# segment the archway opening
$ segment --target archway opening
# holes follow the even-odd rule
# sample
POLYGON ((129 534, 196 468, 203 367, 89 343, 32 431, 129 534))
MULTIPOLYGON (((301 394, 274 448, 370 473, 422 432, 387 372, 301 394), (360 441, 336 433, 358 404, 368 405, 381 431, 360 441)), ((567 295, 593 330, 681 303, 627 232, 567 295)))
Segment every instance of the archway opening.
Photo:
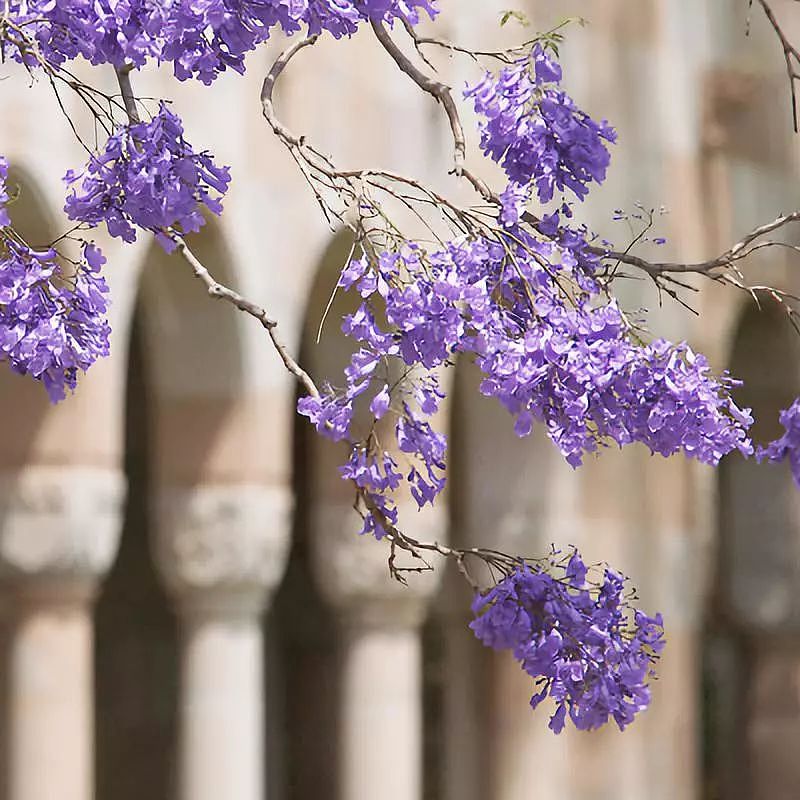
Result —
MULTIPOLYGON (((336 618, 322 598, 312 571, 311 541, 315 503, 321 502, 325 493, 320 484, 338 480, 336 468, 344 452, 319 437, 304 417, 294 414, 292 485, 295 505, 290 555, 286 574, 270 610, 267 639, 270 650, 267 693, 268 715, 268 788, 279 800, 315 800, 321 793, 335 800, 338 782, 338 697, 339 675, 336 618)), ((332 242, 322 258, 307 303, 299 351, 300 361, 317 381, 337 378, 347 362, 352 344, 339 329, 342 317, 354 310, 351 296, 335 289, 341 269, 350 251, 351 237, 343 233, 332 242)), ((305 393, 298 389, 294 396, 294 404, 305 393)))
MULTIPOLYGON (((793 745, 800 736, 800 698, 787 690, 800 668, 800 502, 787 465, 759 465, 734 453, 723 460, 718 473, 717 544, 713 590, 706 625, 703 666, 705 798, 709 800, 742 800, 759 797, 781 800, 796 797, 800 772, 793 745)), ((737 393, 740 404, 752 408, 757 422, 752 432, 757 442, 766 443, 782 434, 777 414, 800 394, 800 343, 781 313, 750 308, 743 313, 735 337, 730 362, 731 373, 745 382, 737 393)))
POLYGON ((119 553, 102 590, 95 612, 96 637, 95 658, 96 791, 98 800, 133 800, 144 795, 155 800, 171 800, 175 794, 177 666, 176 623, 151 559, 150 542, 152 537, 150 507, 152 484, 152 415, 148 397, 150 389, 143 335, 145 309, 138 307, 135 313, 130 338, 126 398, 124 468, 128 488, 119 553))
MULTIPOLYGON (((547 773, 557 774, 556 765, 545 766, 553 753, 545 737, 551 737, 541 712, 532 712, 526 703, 532 692, 530 679, 522 673, 508 653, 496 653, 482 646, 470 630, 472 591, 454 563, 448 563, 425 630, 425 798, 440 800, 475 800, 488 797, 518 797, 536 789, 547 794, 547 773)), ((451 544, 464 548, 481 546, 530 555, 547 550, 554 478, 558 475, 557 453, 538 427, 530 437, 521 439, 514 434, 512 418, 496 400, 482 396, 479 388, 482 377, 476 366, 463 358, 456 366, 451 395, 448 476, 449 533, 451 544)), ((490 580, 477 563, 471 565, 478 581, 490 580)))

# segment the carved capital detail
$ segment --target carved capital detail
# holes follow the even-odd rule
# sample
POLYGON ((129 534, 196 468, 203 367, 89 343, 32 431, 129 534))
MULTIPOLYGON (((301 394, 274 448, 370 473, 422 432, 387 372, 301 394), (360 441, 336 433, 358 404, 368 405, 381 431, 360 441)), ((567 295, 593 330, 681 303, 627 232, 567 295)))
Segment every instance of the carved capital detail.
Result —
MULTIPOLYGON (((388 565, 390 551, 388 542, 375 540, 372 536, 358 536, 362 521, 350 506, 327 505, 317 509, 313 515, 312 555, 314 573, 322 594, 340 614, 345 624, 372 625, 376 627, 407 627, 419 625, 423 621, 428 604, 439 585, 444 560, 440 557, 425 554, 428 562, 435 569, 418 574, 407 572, 408 586, 390 577, 388 565)), ((444 540, 446 531, 446 515, 440 507, 419 512, 414 508, 400 508, 401 520, 410 534, 422 541, 444 540)), ((419 567, 423 565, 405 553, 397 552, 397 566, 419 567)))
POLYGON ((156 562, 166 586, 180 606, 186 609, 256 612, 262 608, 282 577, 287 562, 290 537, 291 494, 288 488, 251 485, 211 485, 194 487, 178 487, 162 490, 157 500, 157 522, 155 540, 156 562))
POLYGON ((114 561, 119 541, 126 481, 121 473, 100 468, 32 466, 15 473, 0 475, 0 583, 25 591, 53 589, 54 593, 67 589, 89 594, 114 561))

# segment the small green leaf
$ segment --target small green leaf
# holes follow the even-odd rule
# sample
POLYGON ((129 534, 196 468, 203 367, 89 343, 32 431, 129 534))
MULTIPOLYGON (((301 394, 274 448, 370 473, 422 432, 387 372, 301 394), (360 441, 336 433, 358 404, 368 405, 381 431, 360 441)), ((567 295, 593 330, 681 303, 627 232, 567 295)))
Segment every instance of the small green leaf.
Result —
POLYGON ((501 17, 500 26, 505 26, 508 21, 513 19, 520 24, 527 27, 530 23, 526 15, 522 12, 518 10, 506 10, 502 12, 501 17))

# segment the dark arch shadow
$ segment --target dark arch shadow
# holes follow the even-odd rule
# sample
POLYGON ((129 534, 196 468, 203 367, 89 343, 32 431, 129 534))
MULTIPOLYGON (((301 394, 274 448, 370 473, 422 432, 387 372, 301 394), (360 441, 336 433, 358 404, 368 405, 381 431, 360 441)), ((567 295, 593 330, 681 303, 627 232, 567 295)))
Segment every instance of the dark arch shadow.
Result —
MULTIPOLYGON (((764 797, 780 800, 796 797, 800 776, 793 746, 800 734, 800 702, 787 696, 784 683, 800 665, 800 508, 788 465, 760 465, 735 453, 724 458, 717 475, 717 532, 713 582, 705 629, 702 672, 704 768, 704 797, 710 800, 747 800, 764 797)), ((781 313, 748 307, 739 320, 730 357, 730 371, 745 384, 735 392, 739 404, 752 408, 756 420, 752 433, 757 442, 765 443, 782 435, 777 414, 800 394, 800 341, 781 313)))
MULTIPOLYGON (((311 568, 310 543, 313 505, 320 499, 320 481, 337 479, 335 465, 342 452, 320 440, 306 419, 294 414, 292 483, 295 506, 292 530, 292 543, 286 575, 272 605, 268 620, 268 665, 267 674, 268 738, 268 795, 287 800, 315 800, 321 796, 336 800, 337 788, 338 692, 337 629, 333 613, 320 597, 311 568)), ((350 344, 338 328, 344 314, 352 312, 352 298, 339 291, 329 308, 319 345, 317 341, 318 328, 350 249, 350 236, 342 233, 332 242, 323 257, 307 302, 299 359, 318 383, 327 378, 335 382, 347 362, 350 344)), ((302 395, 297 391, 294 402, 302 395)))
POLYGON ((105 584, 95 612, 96 639, 95 656, 96 795, 99 800, 136 800, 144 796, 156 800, 171 800, 175 795, 175 756, 178 671, 177 667, 176 622, 152 564, 149 545, 150 537, 149 499, 152 488, 151 455, 152 414, 148 404, 148 391, 142 331, 142 309, 137 309, 131 331, 126 399, 124 471, 129 485, 119 553, 105 584))

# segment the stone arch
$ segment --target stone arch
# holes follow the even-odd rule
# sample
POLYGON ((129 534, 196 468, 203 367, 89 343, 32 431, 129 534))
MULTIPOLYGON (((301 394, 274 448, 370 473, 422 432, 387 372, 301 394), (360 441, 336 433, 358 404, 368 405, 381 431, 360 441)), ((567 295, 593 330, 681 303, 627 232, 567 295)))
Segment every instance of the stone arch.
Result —
MULTIPOLYGON (((4 484, 11 486, 17 483, 26 464, 37 458, 37 451, 42 450, 43 431, 51 406, 44 386, 26 376, 17 375, 5 364, 0 363, 0 433, 3 443, 0 453, 0 476, 4 484)), ((55 238, 56 223, 46 200, 35 178, 22 166, 12 163, 8 178, 8 185, 16 190, 15 198, 8 208, 13 227, 33 246, 45 245, 55 238)), ((14 674, 9 663, 12 657, 13 629, 9 619, 1 618, 0 623, 0 772, 4 776, 0 783, 0 798, 4 798, 7 790, 6 777, 13 767, 7 742, 14 736, 8 721, 14 689, 10 686, 14 674)), ((15 510, 4 502, 0 504, 0 533, 4 532, 15 510)), ((8 499, 16 493, 12 488, 3 499, 8 499)), ((8 598, 4 598, 2 610, 6 610, 8 598)))
MULTIPOLYGON (((19 746, 20 727, 33 718, 41 728, 27 740, 35 759, 35 751, 64 753, 65 770, 55 766, 45 777, 68 793, 82 792, 91 780, 91 629, 89 606, 98 580, 110 565, 118 540, 118 510, 124 490, 119 475, 116 421, 120 403, 106 358, 79 379, 81 390, 54 406, 41 385, 0 365, 0 412, 3 443, 0 471, 3 498, 0 507, 3 569, 4 653, 3 689, 9 693, 9 708, 1 715, 16 746, 8 749, 8 762, 2 767, 3 781, 20 787, 20 781, 42 782, 23 763, 31 763, 31 751, 19 746), (31 619, 48 620, 52 634, 30 644, 31 619), (30 682, 29 661, 19 662, 19 653, 31 646, 40 665, 30 682), (53 702, 52 686, 60 686, 67 703, 53 702), (37 712, 19 705, 20 698, 30 705, 32 695, 39 704, 37 712), (48 737, 62 738, 69 729, 69 742, 60 741, 53 751, 48 737), (30 612, 22 612, 28 592, 34 600, 30 612)), ((12 163, 8 182, 18 191, 9 208, 13 226, 33 248, 47 248, 64 230, 61 217, 49 203, 48 185, 39 164, 12 163)))
MULTIPOLYGON (((800 660, 800 606, 797 601, 800 579, 800 502, 787 465, 762 465, 733 453, 722 462, 717 479, 717 544, 712 591, 707 623, 704 674, 706 783, 724 800, 766 796, 780 799, 794 796, 799 776, 792 748, 786 745, 800 736, 800 705, 784 691, 800 660)), ((736 393, 741 404, 752 408, 756 419, 752 434, 757 442, 766 443, 782 434, 777 414, 800 394, 800 341, 781 313, 774 309, 761 310, 750 305, 740 316, 730 355, 730 371, 745 382, 736 393)))
POLYGON ((57 228, 55 216, 50 209, 48 200, 38 184, 35 174, 24 165, 13 162, 9 166, 8 185, 16 191, 8 208, 14 229, 34 248, 44 247, 54 240, 57 228))
MULTIPOLYGON (((96 779, 98 800, 124 800, 142 795, 167 800, 179 792, 179 618, 175 613, 177 597, 168 594, 161 554, 163 526, 186 519, 194 493, 207 486, 259 480, 246 454, 259 448, 248 440, 247 422, 241 412, 249 400, 238 315, 232 306, 212 300, 179 256, 168 256, 154 243, 146 255, 129 329, 124 464, 129 487, 119 554, 101 592, 96 611, 97 644, 95 657, 97 750, 96 779)), ((210 225, 190 241, 198 256, 226 283, 236 280, 224 242, 216 225, 210 225)), ((239 531, 232 529, 225 533, 234 538, 239 531)))
MULTIPOLYGON (((140 283, 139 312, 142 316, 143 346, 150 355, 148 366, 154 421, 153 441, 158 445, 153 467, 162 485, 193 485, 204 480, 232 481, 242 477, 247 467, 247 449, 238 449, 247 439, 246 431, 238 426, 247 424, 237 414, 247 395, 240 314, 228 303, 213 300, 178 255, 167 255, 155 242, 150 249, 140 283)), ((231 260, 220 231, 211 222, 190 242, 199 259, 213 269, 218 280, 228 284, 236 282, 231 260)))

